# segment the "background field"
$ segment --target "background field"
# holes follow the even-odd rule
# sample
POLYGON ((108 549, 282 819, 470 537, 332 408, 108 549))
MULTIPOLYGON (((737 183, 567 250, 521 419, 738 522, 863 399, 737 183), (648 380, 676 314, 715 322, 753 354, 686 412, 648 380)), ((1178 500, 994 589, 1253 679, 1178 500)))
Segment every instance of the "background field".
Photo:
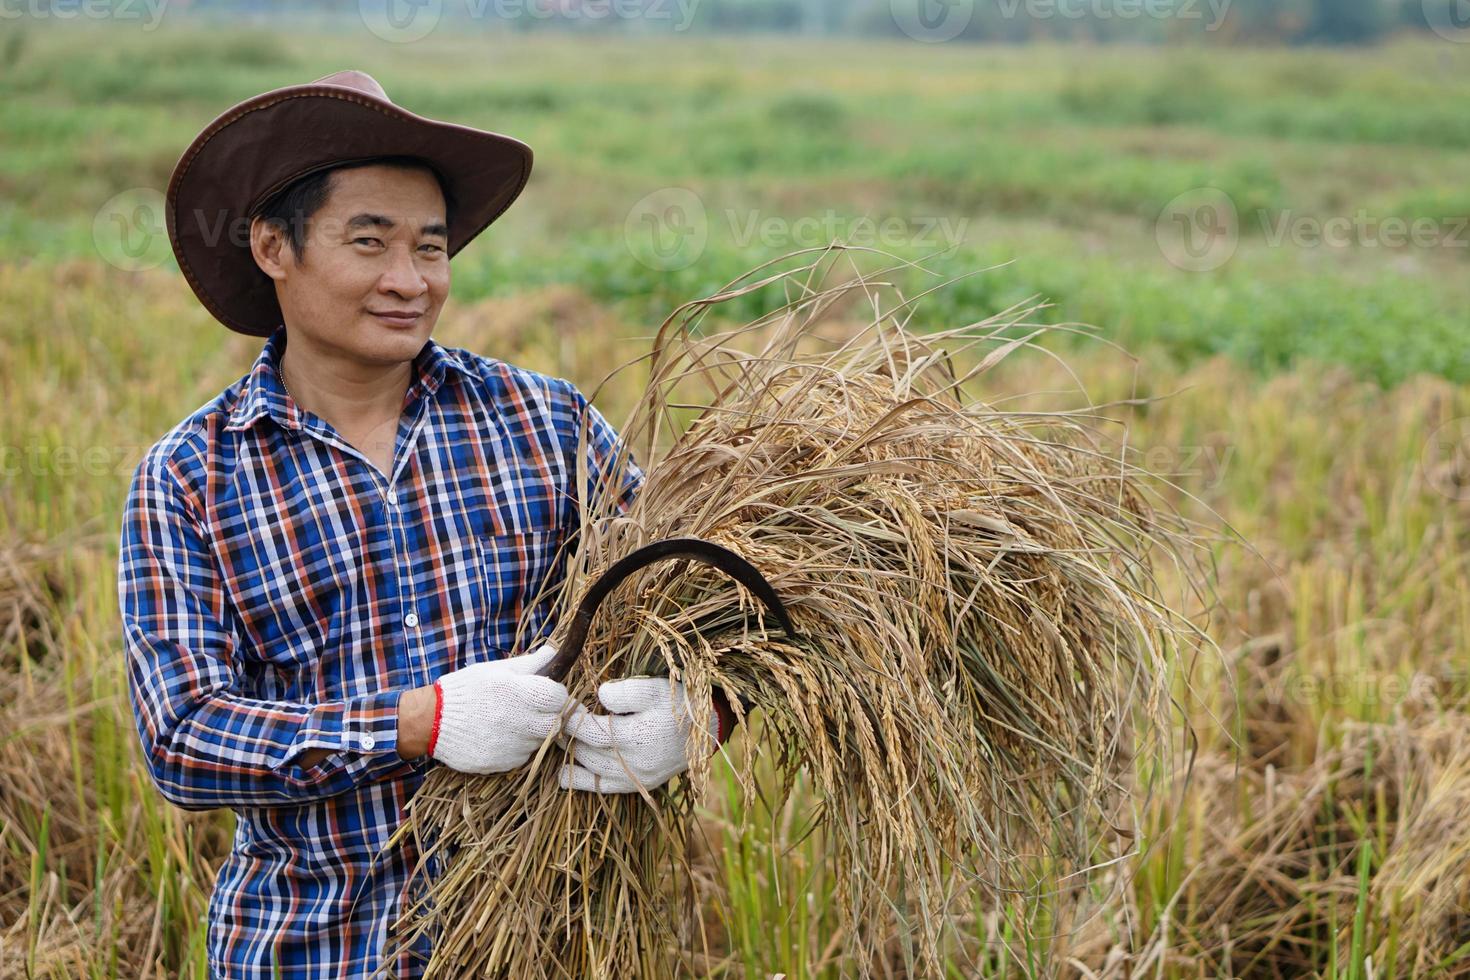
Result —
MULTIPOLYGON (((1131 447, 1196 498, 1174 497, 1222 537, 1215 552, 1220 658, 1198 664, 1187 710, 1201 748, 1193 781, 1143 814, 1140 855, 1068 902, 1027 896, 1007 908, 957 910, 954 973, 1398 976, 1456 973, 1470 938, 1470 730, 1466 730, 1470 447, 1470 46, 1414 34, 1364 49, 929 44, 784 37, 433 37, 395 46, 349 30, 203 29, 181 19, 153 29, 29 19, 0 21, 0 838, 0 976, 202 975, 202 909, 232 818, 171 810, 147 783, 126 707, 116 606, 116 528, 126 483, 142 451, 168 427, 243 374, 260 345, 213 322, 172 267, 156 203, 187 141, 221 110, 251 94, 352 66, 370 71, 405 108, 525 138, 538 154, 531 186, 511 211, 455 260, 453 300, 436 337, 592 386, 639 347, 666 312, 774 255, 887 228, 874 244, 906 257, 932 256, 908 288, 985 268, 924 300, 916 324, 973 322, 1032 296, 1051 302, 1042 319, 1091 323, 1136 359, 1089 339, 1062 348, 1093 400, 1168 395, 1152 405, 1118 412, 1131 447), (1346 229, 1339 244, 1314 244, 1313 228, 1334 218, 1346 229), (1395 222, 1422 230, 1418 245, 1384 246, 1395 222)), ((762 815, 758 832, 734 833, 729 806, 712 801, 708 918, 720 949, 711 974, 815 976, 848 971, 816 848, 798 812, 762 815)), ((1063 387, 1068 379, 1040 358, 1022 358, 995 376, 996 397, 1063 387)), ((626 407, 617 388, 598 401, 614 419, 626 407)))

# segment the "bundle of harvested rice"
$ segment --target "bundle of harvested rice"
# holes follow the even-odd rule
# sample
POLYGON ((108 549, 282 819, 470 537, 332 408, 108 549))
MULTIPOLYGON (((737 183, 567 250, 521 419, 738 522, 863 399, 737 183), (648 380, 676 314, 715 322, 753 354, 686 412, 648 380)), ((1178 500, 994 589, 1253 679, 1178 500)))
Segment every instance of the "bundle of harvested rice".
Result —
MULTIPOLYGON (((638 570, 604 601, 567 685, 588 703, 599 682, 631 674, 675 674, 701 703, 716 685, 763 716, 762 741, 747 739, 735 769, 747 779, 759 757, 777 766, 787 790, 802 769, 817 796, 843 918, 848 961, 866 971, 895 926, 917 940, 918 970, 939 975, 955 888, 996 892, 1021 886, 1021 865, 1072 873, 1118 851, 1117 825, 1145 773, 1166 773, 1173 654, 1200 634, 1162 602, 1150 558, 1162 546, 1183 570, 1193 566, 1187 526, 1147 503, 1133 464, 1099 450, 1086 413, 1004 413, 966 395, 966 385, 1049 328, 1022 322, 1032 306, 959 328, 921 334, 905 328, 910 306, 880 271, 828 285, 833 267, 856 252, 837 245, 788 255, 786 272, 761 266, 714 295, 678 308, 656 334, 644 399, 621 429, 648 478, 629 514, 617 516, 606 492, 587 503, 557 608, 555 642, 565 641, 576 602, 603 570, 639 547, 668 538, 697 538, 725 547, 758 568, 786 605, 794 635, 720 571, 698 562, 662 561, 638 570), (752 324, 705 337, 700 320, 722 301, 783 284, 792 298, 752 324), (854 330, 830 329, 833 308, 852 299, 872 304, 872 318, 854 330), (965 373, 956 366, 986 346, 993 348, 965 373)), ((694 805, 708 782, 711 744, 694 745, 692 770, 649 795, 606 796, 560 790, 556 777, 567 753, 551 741, 526 770, 490 778, 435 771, 412 802, 405 828, 436 872, 402 919, 405 943, 423 929, 436 935, 429 976, 627 977, 696 972, 694 951, 716 956, 688 907, 685 856, 694 805)), ((619 487, 622 464, 604 486, 619 487)))

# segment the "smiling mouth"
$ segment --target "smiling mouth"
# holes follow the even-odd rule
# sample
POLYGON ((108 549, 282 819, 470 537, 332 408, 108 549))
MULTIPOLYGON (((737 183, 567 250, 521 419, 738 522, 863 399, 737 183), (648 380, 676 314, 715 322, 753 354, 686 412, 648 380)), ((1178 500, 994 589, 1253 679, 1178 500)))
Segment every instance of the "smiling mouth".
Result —
POLYGON ((407 315, 401 314, 379 313, 370 311, 374 317, 384 322, 395 325, 410 325, 415 323, 423 317, 422 313, 407 315))

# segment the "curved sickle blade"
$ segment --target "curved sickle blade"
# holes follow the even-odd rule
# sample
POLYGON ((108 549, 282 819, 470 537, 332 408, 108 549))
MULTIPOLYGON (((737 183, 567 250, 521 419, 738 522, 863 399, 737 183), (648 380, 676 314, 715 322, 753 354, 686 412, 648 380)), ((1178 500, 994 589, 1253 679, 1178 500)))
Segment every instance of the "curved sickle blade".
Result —
POLYGON ((696 560, 720 569, 742 584, 763 602, 789 636, 797 637, 790 618, 778 595, 760 571, 738 554, 724 547, 700 539, 684 537, 664 539, 637 549, 616 562, 594 581, 580 601, 567 636, 555 656, 539 673, 561 682, 579 658, 594 616, 602 601, 623 581, 637 571, 657 561, 669 558, 686 558, 696 560))

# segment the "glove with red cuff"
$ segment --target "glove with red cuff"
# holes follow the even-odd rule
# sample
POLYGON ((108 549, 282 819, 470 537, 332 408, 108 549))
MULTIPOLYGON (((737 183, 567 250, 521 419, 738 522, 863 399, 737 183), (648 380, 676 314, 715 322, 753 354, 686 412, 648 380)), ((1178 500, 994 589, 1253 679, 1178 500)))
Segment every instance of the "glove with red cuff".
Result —
POLYGON ((482 774, 508 771, 523 766, 553 732, 558 732, 571 699, 563 684, 536 674, 555 656, 555 647, 546 643, 526 655, 474 664, 441 676, 435 684, 436 708, 427 753, 451 768, 465 772, 482 774))

